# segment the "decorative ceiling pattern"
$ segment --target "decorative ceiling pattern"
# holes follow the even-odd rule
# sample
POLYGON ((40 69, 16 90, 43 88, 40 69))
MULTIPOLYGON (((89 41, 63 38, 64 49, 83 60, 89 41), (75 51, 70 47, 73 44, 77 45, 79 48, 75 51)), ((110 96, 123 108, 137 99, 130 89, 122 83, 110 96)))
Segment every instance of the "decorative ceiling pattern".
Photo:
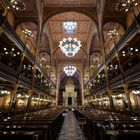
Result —
POLYGON ((96 0, 44 0, 45 6, 54 6, 58 5, 65 6, 77 5, 82 6, 95 6, 96 4, 96 0))
POLYGON ((25 8, 24 12, 22 11, 17 11, 13 9, 14 13, 15 11, 15 16, 19 18, 20 17, 37 17, 37 9, 36 2, 33 0, 23 0, 23 1, 25 4, 26 5, 25 8))
POLYGON ((80 63, 81 62, 82 63, 85 57, 85 53, 80 49, 78 53, 73 57, 70 58, 65 56, 65 55, 60 49, 56 52, 55 56, 54 56, 58 63, 65 63, 63 64, 68 63, 72 63, 72 64, 76 63, 80 63))
MULTIPOLYGON (((107 23, 111 21, 119 23, 125 26, 124 19, 125 15, 120 12, 116 11, 115 4, 116 6, 116 1, 111 0, 107 0, 105 6, 103 0, 97 1, 99 0, 22 0, 26 4, 26 8, 24 12, 20 12, 14 11, 14 15, 16 19, 15 22, 15 27, 22 23, 32 22, 38 25, 43 25, 43 32, 41 36, 39 47, 39 51, 40 53, 44 52, 52 56, 51 61, 52 65, 57 69, 56 64, 62 63, 65 64, 68 62, 76 63, 80 62, 79 66, 84 64, 88 66, 89 56, 96 53, 100 53, 101 49, 101 45, 99 40, 99 36, 97 32, 97 29, 93 21, 88 17, 84 15, 90 16, 95 21, 97 26, 97 17, 102 17, 99 22, 103 20, 102 24, 106 26, 103 27, 103 31, 105 42, 108 40, 107 32, 117 26, 114 24, 109 24, 105 25, 107 23), (72 58, 66 57, 62 52, 59 47, 59 42, 65 37, 74 37, 78 38, 81 42, 82 46, 79 52, 72 58), (77 28, 74 34, 65 34, 63 26, 64 21, 77 21, 77 28), (53 63, 54 61, 59 62, 57 63, 53 63), (104 9, 101 8, 103 5, 104 9)), ((38 28, 35 27, 34 24, 26 24, 25 27, 33 31, 34 36, 36 36, 38 28)), ((94 55, 94 59, 98 59, 98 57, 94 55)), ((100 26, 97 28, 101 28, 100 26)))
POLYGON ((90 27, 92 26, 92 22, 91 19, 86 16, 79 13, 69 12, 67 13, 65 13, 59 14, 53 17, 49 20, 49 24, 52 35, 53 42, 58 43, 65 37, 65 38, 70 37, 75 37, 79 39, 82 43, 85 42, 87 42, 89 31, 90 33, 90 27), (63 26, 63 22, 66 21, 76 21, 77 23, 77 28, 75 33, 71 34, 65 34, 63 26))
POLYGON ((51 33, 52 38, 52 42, 54 42, 53 48, 53 52, 55 52, 56 50, 55 57, 58 63, 58 60, 62 62, 63 60, 67 61, 65 60, 69 61, 69 60, 74 62, 76 60, 83 62, 83 59, 85 59, 85 52, 81 50, 72 58, 66 57, 58 47, 59 47, 59 42, 65 38, 69 37, 76 38, 81 41, 82 47, 86 52, 87 54, 87 44, 89 36, 89 35, 91 32, 91 26, 95 26, 90 18, 82 14, 73 12, 69 12, 65 13, 59 14, 53 17, 48 21, 48 25, 51 33), (63 22, 67 22, 65 21, 72 21, 77 22, 77 27, 76 32, 68 34, 64 32, 63 22))
POLYGON ((109 39, 108 32, 115 29, 119 26, 119 24, 115 22, 109 22, 105 24, 103 28, 104 41, 105 39, 106 43, 109 39))

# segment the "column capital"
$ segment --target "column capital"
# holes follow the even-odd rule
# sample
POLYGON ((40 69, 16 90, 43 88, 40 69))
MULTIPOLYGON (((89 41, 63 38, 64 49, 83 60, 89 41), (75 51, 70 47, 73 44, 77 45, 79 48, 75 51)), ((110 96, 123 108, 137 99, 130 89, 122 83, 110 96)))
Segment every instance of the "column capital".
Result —
POLYGON ((108 91, 108 95, 111 96, 112 96, 113 92, 110 88, 108 91))
POLYGON ((122 85, 125 91, 126 90, 128 89, 128 84, 125 83, 122 85))

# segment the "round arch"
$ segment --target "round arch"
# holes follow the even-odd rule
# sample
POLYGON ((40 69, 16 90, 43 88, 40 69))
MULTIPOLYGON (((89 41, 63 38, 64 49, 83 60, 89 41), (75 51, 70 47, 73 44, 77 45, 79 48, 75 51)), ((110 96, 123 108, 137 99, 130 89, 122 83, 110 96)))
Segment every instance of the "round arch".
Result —
POLYGON ((23 25, 28 27, 29 28, 26 28, 30 30, 31 28, 35 30, 34 31, 36 30, 37 33, 37 24, 33 23, 35 22, 29 21, 31 22, 25 21, 27 22, 22 22, 19 24, 18 25, 17 27, 16 25, 16 33, 18 29, 19 28, 23 25))
POLYGON ((74 76, 70 77, 64 76, 62 80, 61 78, 60 84, 61 86, 59 88, 59 92, 58 96, 59 96, 58 100, 58 104, 61 105, 63 105, 63 92, 65 91, 65 87, 66 83, 68 80, 72 80, 75 86, 75 90, 77 93, 77 104, 80 105, 81 105, 82 101, 81 94, 81 85, 78 79, 74 76))
POLYGON ((111 22, 114 23, 116 23, 122 26, 124 30, 125 31, 127 27, 126 28, 126 24, 122 21, 119 21, 115 19, 111 20, 104 20, 103 25, 103 27, 107 24, 111 22))
POLYGON ((19 26, 24 23, 30 23, 28 22, 35 24, 38 28, 38 22, 36 20, 28 19, 22 19, 18 20, 17 18, 15 25, 14 26, 15 31, 18 27, 19 26))
POLYGON ((47 15, 43 22, 43 28, 44 26, 49 19, 56 15, 68 12, 73 12, 82 14, 88 17, 95 23, 95 24, 97 28, 98 22, 96 18, 95 19, 96 16, 95 11, 91 11, 93 10, 92 8, 90 12, 90 10, 86 9, 81 8, 83 9, 73 8, 75 7, 71 8, 64 8, 56 9, 47 15))
MULTIPOLYGON (((58 10, 57 12, 57 10, 51 13, 52 14, 47 14, 50 16, 47 16, 43 23, 42 30, 43 31, 44 31, 47 23, 48 22, 52 19, 54 18, 52 17, 58 16, 62 14, 68 13, 71 12, 76 14, 80 14, 88 18, 92 21, 92 25, 95 27, 92 29, 95 29, 98 35, 98 29, 97 25, 98 27, 97 21, 94 14, 95 12, 94 10, 92 14, 89 12, 88 13, 89 9, 88 11, 80 10, 76 10, 76 9, 74 10, 70 9, 72 10, 68 9, 64 9, 62 10, 58 10)), ((88 54, 90 49, 89 50, 90 46, 88 49, 88 51, 84 50, 86 49, 81 47, 81 49, 85 55, 86 58, 89 58, 88 54)), ((55 48, 55 50, 53 50, 51 57, 52 55, 52 59, 58 51, 59 50, 59 46, 58 48, 55 48)), ((92 34, 93 36, 93 33, 92 34)))
POLYGON ((103 30, 104 40, 106 35, 107 37, 106 32, 110 32, 108 31, 113 30, 115 29, 118 30, 119 34, 122 36, 124 34, 125 30, 124 26, 118 22, 111 21, 107 22, 103 25, 103 30))

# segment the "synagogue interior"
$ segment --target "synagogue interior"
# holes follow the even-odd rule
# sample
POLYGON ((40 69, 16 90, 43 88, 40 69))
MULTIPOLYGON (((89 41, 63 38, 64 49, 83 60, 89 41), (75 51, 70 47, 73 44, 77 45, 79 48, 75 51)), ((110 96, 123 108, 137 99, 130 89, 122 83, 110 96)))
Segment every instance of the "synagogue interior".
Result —
POLYGON ((21 139, 32 140, 133 140, 140 140, 140 0, 0 0, 0 140, 17 140, 21 139))

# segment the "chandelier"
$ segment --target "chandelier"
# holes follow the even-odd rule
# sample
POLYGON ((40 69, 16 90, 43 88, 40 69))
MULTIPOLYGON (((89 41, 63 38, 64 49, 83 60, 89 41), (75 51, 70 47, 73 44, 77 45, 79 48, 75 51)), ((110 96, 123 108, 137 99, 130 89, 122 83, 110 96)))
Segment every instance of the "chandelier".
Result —
POLYGON ((67 76, 73 76, 73 75, 76 71, 76 67, 74 66, 65 66, 64 69, 63 69, 67 76))
POLYGON ((118 35, 118 32, 117 34, 116 29, 112 30, 111 29, 108 33, 108 35, 111 39, 112 38, 118 35))
POLYGON ((59 42, 59 46, 64 54, 68 57, 72 57, 75 56, 75 55, 79 50, 81 46, 81 40, 80 42, 77 38, 73 38, 69 37, 70 38, 65 38, 61 41, 59 42))
POLYGON ((14 49, 16 48, 9 49, 5 47, 4 49, 3 49, 6 56, 13 57, 17 57, 15 56, 20 55, 20 52, 16 50, 14 49))
POLYGON ((116 10, 121 11, 125 11, 126 12, 132 9, 137 6, 138 6, 138 0, 119 0, 119 1, 116 6, 116 10))
POLYGON ((23 31, 24 35, 27 37, 33 37, 32 31, 27 29, 26 29, 24 30, 23 31))
POLYGON ((11 4, 12 8, 13 8, 18 11, 24 11, 26 8, 25 2, 24 4, 22 1, 23 0, 11 0, 11 4))

